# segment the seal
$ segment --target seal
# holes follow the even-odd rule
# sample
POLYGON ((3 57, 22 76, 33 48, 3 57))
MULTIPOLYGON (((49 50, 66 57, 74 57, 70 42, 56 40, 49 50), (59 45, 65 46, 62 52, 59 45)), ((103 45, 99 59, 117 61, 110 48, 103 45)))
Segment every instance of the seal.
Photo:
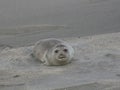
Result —
POLYGON ((50 39, 45 39, 38 41, 35 45, 33 49, 33 55, 36 59, 41 61, 43 64, 48 65, 64 65, 70 63, 74 56, 74 51, 73 47, 66 42, 62 40, 53 38, 48 38, 50 39))

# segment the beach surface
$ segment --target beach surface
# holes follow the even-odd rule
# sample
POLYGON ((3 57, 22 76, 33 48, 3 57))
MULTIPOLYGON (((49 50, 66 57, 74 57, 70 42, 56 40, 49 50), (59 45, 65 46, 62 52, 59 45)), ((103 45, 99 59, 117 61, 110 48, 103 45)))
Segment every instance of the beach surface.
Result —
POLYGON ((120 90, 120 0, 0 0, 0 90, 120 90), (63 66, 46 66, 42 64, 31 56, 32 49, 37 41, 46 38, 57 38, 62 39, 66 41, 74 47, 75 51, 75 55, 74 60, 70 64, 63 66))
POLYGON ((1 45, 0 48, 0 90, 120 90, 120 38, 120 33, 113 33, 109 34, 105 34, 92 36, 81 37, 61 38, 62 39, 66 41, 70 44, 72 45, 75 50, 75 54, 74 59, 70 64, 63 66, 46 66, 41 63, 33 58, 30 54, 32 53, 32 48, 35 46, 14 47, 12 47, 8 45, 1 45))

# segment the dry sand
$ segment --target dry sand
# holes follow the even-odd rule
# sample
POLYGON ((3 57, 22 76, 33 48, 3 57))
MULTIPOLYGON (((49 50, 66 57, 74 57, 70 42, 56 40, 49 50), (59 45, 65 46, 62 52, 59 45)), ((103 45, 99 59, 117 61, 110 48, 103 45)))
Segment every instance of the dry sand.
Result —
POLYGON ((0 56, 0 90, 55 90, 106 90, 120 90, 120 38, 120 33, 111 33, 113 34, 108 34, 92 36, 85 37, 79 38, 78 37, 64 38, 64 40, 68 41, 73 47, 75 50, 75 57, 71 64, 70 64, 63 66, 45 66, 38 61, 34 60, 30 55, 32 51, 33 46, 27 46, 15 48, 8 46, 1 45, 0 56))

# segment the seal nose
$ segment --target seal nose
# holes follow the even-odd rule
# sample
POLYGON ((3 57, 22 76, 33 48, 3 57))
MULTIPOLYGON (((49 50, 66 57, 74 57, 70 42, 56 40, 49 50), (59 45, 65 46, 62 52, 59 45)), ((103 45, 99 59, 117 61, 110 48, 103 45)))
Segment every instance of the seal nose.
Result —
POLYGON ((59 56, 59 58, 65 58, 65 55, 61 53, 59 56))

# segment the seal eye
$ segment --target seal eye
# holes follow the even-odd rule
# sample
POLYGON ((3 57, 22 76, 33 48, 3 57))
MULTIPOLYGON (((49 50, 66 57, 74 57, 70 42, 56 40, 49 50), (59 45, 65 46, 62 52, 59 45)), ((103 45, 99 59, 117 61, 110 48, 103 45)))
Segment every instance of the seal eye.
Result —
POLYGON ((68 52, 68 50, 66 49, 62 50, 65 52, 68 52))
POLYGON ((57 53, 60 51, 58 50, 53 51, 56 53, 57 53))

